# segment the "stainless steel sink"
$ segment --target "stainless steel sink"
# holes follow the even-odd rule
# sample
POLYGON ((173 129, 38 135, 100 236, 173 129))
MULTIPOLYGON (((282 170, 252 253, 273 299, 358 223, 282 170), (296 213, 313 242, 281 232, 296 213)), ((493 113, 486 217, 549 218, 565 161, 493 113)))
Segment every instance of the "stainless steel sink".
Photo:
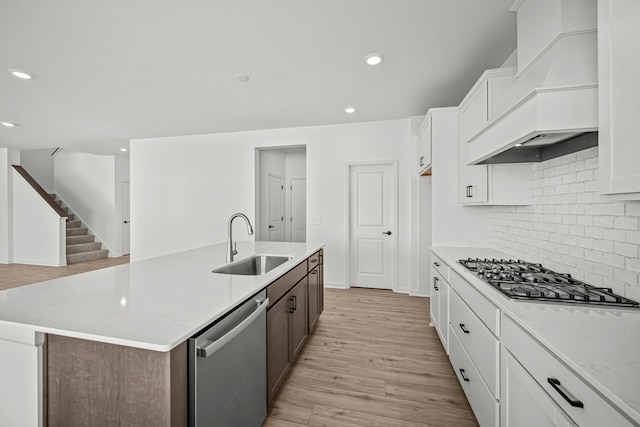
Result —
POLYGON ((211 272, 215 273, 237 275, 260 275, 268 272, 291 259, 291 257, 284 256, 264 255, 255 255, 216 269, 211 272))

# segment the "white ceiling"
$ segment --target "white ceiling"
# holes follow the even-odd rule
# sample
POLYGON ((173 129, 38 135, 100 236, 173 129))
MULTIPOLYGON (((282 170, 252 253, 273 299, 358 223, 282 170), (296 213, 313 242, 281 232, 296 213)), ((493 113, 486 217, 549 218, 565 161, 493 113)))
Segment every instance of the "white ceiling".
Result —
POLYGON ((59 147, 103 154, 115 154, 129 139, 396 119, 424 114, 429 107, 457 105, 485 68, 497 68, 516 47, 515 14, 507 11, 512 0, 43 0, 0 0, 0 120, 19 123, 17 128, 0 127, 0 147, 24 149, 59 147), (386 60, 376 68, 366 65, 362 59, 370 52, 382 52, 386 60), (19 81, 6 71, 10 68, 20 69, 37 75, 34 81, 19 81), (236 82, 235 75, 243 72, 251 77, 248 83, 236 82), (343 109, 352 104, 358 112, 348 116, 343 109))

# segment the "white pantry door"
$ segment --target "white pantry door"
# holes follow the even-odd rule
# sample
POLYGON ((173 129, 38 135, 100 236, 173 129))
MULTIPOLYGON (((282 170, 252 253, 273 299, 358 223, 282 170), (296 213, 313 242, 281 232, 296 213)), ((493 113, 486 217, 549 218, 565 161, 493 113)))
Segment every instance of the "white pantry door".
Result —
POLYGON ((396 191, 396 171, 395 164, 372 164, 368 165, 350 165, 350 272, 351 286, 387 289, 393 289, 396 275, 396 251, 397 246, 396 219, 397 206, 396 191))
POLYGON ((284 186, 282 178, 274 175, 269 174, 268 193, 268 241, 284 241, 284 231, 283 227, 284 221, 284 186))
POLYGON ((306 242, 306 179, 301 179, 293 178, 291 182, 291 242, 306 242))

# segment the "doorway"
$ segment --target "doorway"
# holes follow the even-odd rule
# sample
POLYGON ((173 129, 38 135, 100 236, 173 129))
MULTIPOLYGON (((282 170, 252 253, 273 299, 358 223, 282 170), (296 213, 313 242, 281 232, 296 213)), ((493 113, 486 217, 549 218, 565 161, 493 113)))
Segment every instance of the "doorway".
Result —
POLYGON ((397 279, 397 162, 391 161, 378 163, 350 164, 348 168, 349 232, 349 250, 350 286, 395 290, 397 279))
POLYGON ((306 146, 288 146, 286 147, 268 147, 256 149, 256 240, 269 241, 306 242, 306 146))

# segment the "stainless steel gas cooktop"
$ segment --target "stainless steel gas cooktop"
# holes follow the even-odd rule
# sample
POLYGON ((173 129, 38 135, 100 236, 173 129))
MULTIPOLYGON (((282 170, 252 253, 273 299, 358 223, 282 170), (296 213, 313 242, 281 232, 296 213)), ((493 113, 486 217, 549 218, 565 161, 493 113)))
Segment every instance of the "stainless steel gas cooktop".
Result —
POLYGON ((544 267, 540 264, 530 263, 519 260, 475 259, 469 258, 465 260, 458 260, 459 263, 510 298, 515 299, 584 304, 593 304, 623 307, 639 307, 640 303, 614 293, 611 288, 595 287, 575 279, 568 274, 557 273, 544 267))

